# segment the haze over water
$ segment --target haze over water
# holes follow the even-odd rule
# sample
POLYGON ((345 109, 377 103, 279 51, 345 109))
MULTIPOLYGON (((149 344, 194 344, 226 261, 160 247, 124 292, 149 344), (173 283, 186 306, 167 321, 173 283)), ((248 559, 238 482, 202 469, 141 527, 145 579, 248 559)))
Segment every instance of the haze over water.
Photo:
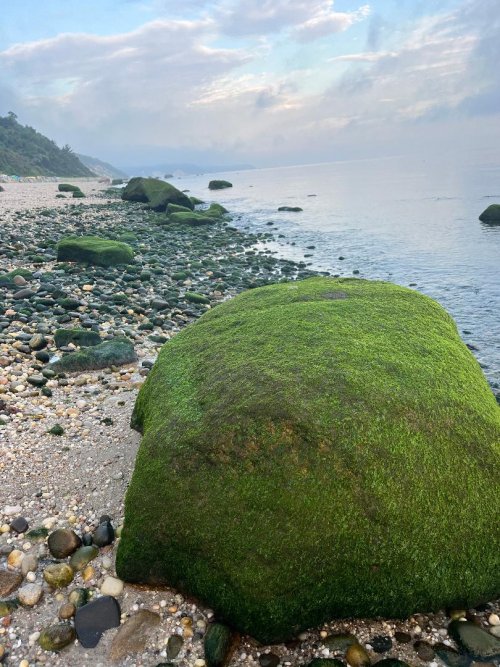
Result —
POLYGON ((251 171, 184 178, 174 181, 177 187, 190 189, 193 194, 208 201, 215 200, 225 205, 235 217, 234 225, 258 231, 275 231, 276 243, 266 244, 282 256, 305 261, 313 268, 349 277, 358 269, 360 277, 387 280, 406 286, 410 285, 439 301, 455 319, 463 339, 478 349, 474 352, 492 385, 500 382, 500 226, 488 226, 479 222, 478 216, 489 204, 500 202, 500 166, 484 166, 464 165, 454 161, 408 163, 406 158, 386 159, 255 170, 251 171), (207 190, 208 179, 213 178, 228 178, 234 184, 232 189, 213 192, 207 190), (300 213, 276 212, 281 205, 303 207, 300 213))

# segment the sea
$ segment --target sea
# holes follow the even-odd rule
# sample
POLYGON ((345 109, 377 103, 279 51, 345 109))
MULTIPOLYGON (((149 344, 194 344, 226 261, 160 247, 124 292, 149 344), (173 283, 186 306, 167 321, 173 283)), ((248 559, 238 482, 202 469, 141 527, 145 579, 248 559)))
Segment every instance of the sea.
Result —
POLYGON ((275 240, 265 245, 278 256, 305 262, 313 269, 340 275, 388 281, 417 290, 437 300, 454 317, 461 335, 475 355, 494 389, 500 389, 500 227, 482 224, 477 217, 490 203, 500 203, 500 164, 464 164, 459 158, 432 161, 394 157, 393 158, 262 169, 182 177, 171 182, 208 202, 218 201, 229 209, 233 216, 233 225, 245 231, 274 233, 275 240), (225 179, 233 183, 233 188, 217 191, 207 190, 210 178, 225 179), (277 212, 280 206, 301 207, 302 212, 277 212))

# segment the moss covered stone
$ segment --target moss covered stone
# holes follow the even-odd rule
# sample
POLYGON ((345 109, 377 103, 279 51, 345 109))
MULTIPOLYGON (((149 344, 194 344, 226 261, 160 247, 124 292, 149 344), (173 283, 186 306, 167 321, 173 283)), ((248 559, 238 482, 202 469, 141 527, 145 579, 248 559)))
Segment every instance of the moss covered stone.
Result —
POLYGON ((169 203, 167 206, 166 210, 167 214, 177 213, 180 212, 184 212, 191 213, 191 209, 185 206, 174 204, 169 203))
POLYGON ((82 237, 72 237, 61 240, 57 246, 57 261, 63 261, 84 262, 105 267, 120 264, 127 264, 133 262, 134 256, 133 250, 128 244, 120 242, 103 239, 98 237, 86 236, 82 237))
POLYGON ((225 180, 211 180, 208 186, 210 190, 217 190, 229 188, 233 187, 232 183, 229 182, 225 180))
POLYGON ((212 203, 208 209, 202 212, 212 218, 218 218, 222 217, 228 213, 228 211, 225 207, 218 203, 212 203))
POLYGON ((54 341, 57 348, 66 346, 70 343, 73 343, 79 346, 86 347, 97 345, 102 342, 99 333, 84 329, 57 329, 54 335, 54 341))
POLYGON ((467 609, 498 594, 500 535, 493 530, 492 499, 500 493, 500 410, 476 360, 461 340, 453 320, 436 302, 414 291, 387 283, 350 279, 317 278, 251 290, 209 311, 166 344, 139 394, 133 414, 133 425, 144 433, 126 500, 125 523, 117 555, 117 574, 126 581, 174 586, 205 601, 224 622, 265 642, 280 640, 335 617, 401 617, 446 606, 467 609))
POLYGON ((480 221, 491 224, 500 224, 500 205, 496 204, 491 204, 493 205, 488 206, 479 217, 480 221))
POLYGON ((57 372, 71 372, 102 369, 111 366, 117 366, 134 362, 137 359, 132 342, 128 339, 124 337, 117 337, 112 340, 103 342, 93 347, 88 347, 64 356, 59 360, 51 364, 49 368, 57 372))
POLYGON ((130 180, 122 192, 122 199, 128 201, 140 202, 145 203, 153 210, 161 212, 165 211, 168 204, 176 204, 191 210, 195 207, 189 197, 170 184, 160 180, 152 178, 135 177, 130 180))
POLYGON ((216 221, 214 217, 211 217, 204 212, 177 212, 170 215, 169 222, 177 224, 187 225, 192 226, 200 226, 212 224, 216 221))
POLYGON ((79 186, 74 185, 66 183, 59 183, 58 188, 59 192, 76 192, 80 191, 80 190, 79 186))

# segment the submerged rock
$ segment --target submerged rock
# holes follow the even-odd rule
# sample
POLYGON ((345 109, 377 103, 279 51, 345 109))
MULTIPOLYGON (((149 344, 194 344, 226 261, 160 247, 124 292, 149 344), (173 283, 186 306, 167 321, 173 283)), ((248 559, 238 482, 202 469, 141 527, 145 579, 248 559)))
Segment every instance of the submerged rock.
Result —
POLYGON ((74 372, 78 371, 102 369, 112 365, 117 366, 135 362, 137 358, 132 342, 128 339, 124 337, 117 337, 110 341, 106 341, 98 345, 77 351, 64 356, 50 365, 50 369, 58 372, 74 372))
POLYGON ((492 204, 483 211, 479 217, 479 220, 485 223, 492 224, 500 224, 500 204, 492 204))
POLYGON ((225 180, 219 180, 215 179, 217 180, 211 180, 208 185, 209 190, 217 190, 229 188, 233 187, 232 183, 229 182, 225 180))
POLYGON ((122 199, 127 201, 140 202, 145 203, 153 210, 159 212, 164 212, 169 204, 174 204, 192 210, 194 206, 189 197, 170 184, 157 179, 151 178, 133 177, 122 191, 122 199))
POLYGON ((84 236, 82 237, 73 237, 62 239, 57 246, 57 261, 83 262, 100 266, 108 267, 119 264, 128 264, 134 261, 134 253, 132 248, 128 244, 116 241, 112 241, 93 236, 84 236))
POLYGON ((334 617, 405 617, 414 612, 476 602, 497 593, 498 536, 492 532, 491 493, 498 488, 500 411, 480 367, 459 336, 452 318, 434 301, 414 291, 387 283, 353 279, 318 278, 251 290, 211 310, 165 345, 138 396, 131 423, 144 434, 126 499, 125 524, 118 549, 116 571, 126 581, 176 586, 205 602, 228 624, 267 643, 294 636, 300 631, 334 617), (183 513, 174 510, 182 501, 183 513))

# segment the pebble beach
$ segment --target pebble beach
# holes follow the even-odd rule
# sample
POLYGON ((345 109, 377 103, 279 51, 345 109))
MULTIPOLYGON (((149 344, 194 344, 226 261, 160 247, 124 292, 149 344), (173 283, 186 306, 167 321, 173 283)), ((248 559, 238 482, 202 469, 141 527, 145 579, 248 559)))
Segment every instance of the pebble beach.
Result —
MULTIPOLYGON (((0 199, 0 664, 18 667, 108 665, 206 667, 204 637, 214 618, 213 611, 173 590, 133 586, 118 580, 113 565, 124 514, 123 503, 141 437, 129 425, 136 396, 163 345, 208 309, 246 289, 283 279, 305 278, 315 274, 305 263, 280 258, 264 245, 275 240, 272 232, 243 233, 228 220, 207 227, 168 227, 161 215, 121 199, 100 182, 87 181, 80 183, 85 199, 59 196, 56 182, 6 183, 0 199), (133 342, 136 361, 77 373, 55 373, 49 365, 75 350, 77 344, 55 345, 55 332, 63 327, 97 333, 104 342, 123 335, 133 342), (84 233, 129 243, 135 252, 135 263, 127 267, 100 267, 56 262, 56 244, 62 237, 84 233), (84 647, 73 631, 77 622, 84 637, 84 624, 102 624, 102 635, 94 647, 84 647), (110 625, 110 613, 88 605, 110 598, 115 600, 116 623, 110 625), (62 543, 75 541, 59 553, 47 538, 59 529, 62 543), (50 640, 65 642, 61 651, 45 650, 50 640), (95 618, 85 619, 79 609, 95 609, 95 618)), ((306 667, 314 658, 347 660, 352 667, 365 667, 391 657, 416 666, 467 667, 479 658, 483 664, 499 661, 493 648, 500 639, 500 604, 491 600, 474 609, 454 609, 405 619, 335 620, 306 632, 287 644, 263 647, 250 637, 235 637, 229 665, 306 667), (451 621, 466 618, 483 656, 465 655, 447 629, 451 621)), ((183 513, 182 498, 176 511, 183 513)))

